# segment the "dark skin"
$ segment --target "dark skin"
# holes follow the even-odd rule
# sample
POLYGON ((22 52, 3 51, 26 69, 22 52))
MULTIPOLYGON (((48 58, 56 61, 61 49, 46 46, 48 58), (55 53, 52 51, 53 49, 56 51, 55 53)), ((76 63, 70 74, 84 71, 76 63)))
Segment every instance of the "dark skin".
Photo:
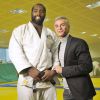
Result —
POLYGON ((43 77, 42 76, 42 81, 50 81, 55 74, 56 76, 56 71, 52 70, 45 70, 45 73, 43 77))
POLYGON ((38 33, 39 37, 41 37, 42 27, 43 26, 38 25, 34 25, 34 26, 36 29, 38 33))
POLYGON ((41 37, 42 30, 44 18, 45 18, 46 12, 42 6, 41 5, 37 5, 35 6, 34 7, 34 8, 32 12, 32 21, 31 21, 34 26, 35 27, 37 31, 39 36, 41 37))
MULTIPOLYGON (((31 12, 32 16, 32 21, 31 21, 33 25, 36 29, 39 36, 41 38, 42 29, 43 25, 44 17, 45 19, 46 12, 43 6, 39 5, 35 5, 33 9, 32 10, 32 14, 31 12)), ((47 69, 44 71, 45 73, 42 78, 40 78, 38 77, 40 72, 38 69, 32 66, 32 68, 31 66, 28 70, 28 75, 32 77, 37 81, 42 81, 40 80, 45 81, 50 81, 52 78, 56 73, 54 70, 49 70, 47 69)))

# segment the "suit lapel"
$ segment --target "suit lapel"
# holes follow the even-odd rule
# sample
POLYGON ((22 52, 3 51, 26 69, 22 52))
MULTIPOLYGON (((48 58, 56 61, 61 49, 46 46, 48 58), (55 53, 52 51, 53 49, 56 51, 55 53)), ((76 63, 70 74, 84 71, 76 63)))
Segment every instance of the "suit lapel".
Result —
POLYGON ((65 62, 67 62, 68 56, 67 57, 70 46, 72 37, 73 36, 69 35, 66 46, 64 56, 64 65, 65 67, 65 62))

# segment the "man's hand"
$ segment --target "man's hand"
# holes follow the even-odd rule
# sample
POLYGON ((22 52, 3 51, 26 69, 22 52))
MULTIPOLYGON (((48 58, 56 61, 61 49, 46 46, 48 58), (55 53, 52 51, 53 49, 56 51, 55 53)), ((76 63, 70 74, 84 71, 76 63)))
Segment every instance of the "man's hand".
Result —
POLYGON ((56 66, 52 69, 54 70, 59 74, 63 73, 62 72, 62 67, 60 66, 56 66))
POLYGON ((45 73, 43 77, 42 76, 42 81, 50 81, 56 73, 54 70, 46 70, 44 71, 45 73))
POLYGON ((35 79, 35 80, 39 81, 40 79, 38 76, 40 71, 34 67, 31 67, 28 71, 28 75, 35 79))

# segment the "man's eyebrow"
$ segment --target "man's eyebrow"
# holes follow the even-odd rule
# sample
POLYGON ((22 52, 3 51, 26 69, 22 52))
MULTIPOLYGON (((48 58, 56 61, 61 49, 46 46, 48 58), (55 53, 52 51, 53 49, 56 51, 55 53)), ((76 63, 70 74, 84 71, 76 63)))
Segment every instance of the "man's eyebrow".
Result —
POLYGON ((39 10, 36 8, 32 9, 35 10, 39 10))

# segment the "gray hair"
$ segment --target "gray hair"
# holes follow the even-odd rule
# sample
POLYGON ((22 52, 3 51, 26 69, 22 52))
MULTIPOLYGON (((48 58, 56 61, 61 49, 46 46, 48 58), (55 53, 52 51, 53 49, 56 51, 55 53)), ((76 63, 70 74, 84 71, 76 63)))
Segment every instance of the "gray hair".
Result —
POLYGON ((55 21, 62 19, 65 20, 66 23, 70 25, 69 23, 69 19, 67 17, 63 16, 59 16, 55 18, 55 21))

